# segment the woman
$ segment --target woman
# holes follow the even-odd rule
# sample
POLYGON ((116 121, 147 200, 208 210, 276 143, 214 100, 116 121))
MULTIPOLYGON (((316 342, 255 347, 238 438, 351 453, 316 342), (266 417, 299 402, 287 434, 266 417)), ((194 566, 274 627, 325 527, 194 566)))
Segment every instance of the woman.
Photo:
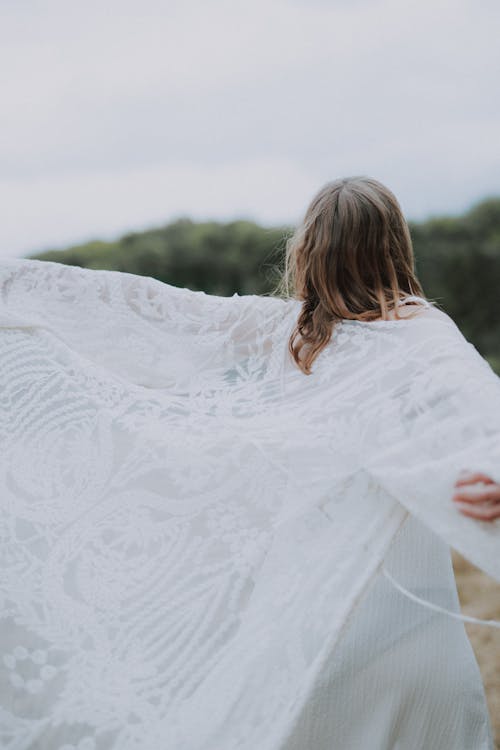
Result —
MULTIPOLYGON (((275 293, 290 295, 290 285, 303 304, 294 334, 289 343, 293 358, 306 374, 310 374, 311 363, 332 336, 332 321, 345 319, 372 320, 411 317, 419 312, 420 304, 410 304, 408 300, 424 301, 423 292, 415 273, 412 245, 408 227, 395 196, 377 180, 366 178, 344 178, 326 185, 312 200, 303 222, 288 245, 286 272, 275 293), (300 351, 307 343, 310 348, 304 363, 300 363, 300 351), (388 308, 387 290, 392 291, 394 307, 388 308), (405 306, 400 309, 398 296, 405 293, 405 306), (294 336, 301 336, 299 344, 294 344, 294 336), (374 317, 381 309, 382 318, 374 317), (411 292, 420 294, 420 299, 411 292), (370 310, 375 305, 375 314, 370 310)), ((490 521, 500 517, 500 487, 484 474, 465 472, 455 485, 466 489, 456 493, 453 498, 459 511, 473 518, 490 521), (467 487, 478 482, 492 486, 478 493, 474 490, 467 492, 467 487)))
MULTIPOLYGON (((387 581, 376 578, 334 657, 319 682, 315 700, 329 718, 329 731, 320 730, 332 743, 315 738, 314 719, 304 719, 304 731, 289 747, 393 748, 490 747, 491 740, 475 661, 460 624, 454 628, 439 618, 430 617, 426 627, 412 630, 409 623, 419 617, 418 606, 405 603, 387 581), (404 670, 405 680, 397 679, 404 670)), ((290 353, 302 371, 309 376, 314 359, 331 339, 335 321, 397 320, 421 314, 422 306, 429 308, 415 273, 410 233, 395 196, 378 181, 366 178, 345 178, 325 185, 311 201, 303 222, 287 246, 286 271, 278 292, 288 294, 291 285, 302 304, 298 320, 289 342, 290 353)), ((445 545, 411 517, 395 539, 386 560, 403 571, 410 561, 421 565, 421 582, 440 583, 455 611, 459 611, 451 564, 445 545)), ((460 513, 482 521, 492 521, 500 517, 500 486, 484 473, 464 471, 455 482, 453 500, 460 513)))
POLYGON ((0 437, 1 611, 0 735, 5 746, 41 750, 279 750, 492 749, 492 741, 481 678, 461 621, 448 544, 500 581, 498 503, 466 496, 470 518, 453 506, 452 495, 461 470, 470 469, 494 484, 500 482, 500 382, 448 317, 425 299, 415 275, 409 231, 394 196, 374 179, 350 178, 329 184, 315 197, 288 247, 284 296, 216 296, 182 289, 145 277, 26 259, 4 261, 0 270, 0 385, 2 417, 0 437))

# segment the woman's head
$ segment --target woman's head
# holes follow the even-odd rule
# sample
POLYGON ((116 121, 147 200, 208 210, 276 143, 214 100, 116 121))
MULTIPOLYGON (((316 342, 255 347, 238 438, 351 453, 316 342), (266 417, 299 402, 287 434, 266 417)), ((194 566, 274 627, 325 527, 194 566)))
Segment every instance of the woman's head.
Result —
POLYGON ((397 200, 391 191, 375 179, 361 176, 344 178, 327 183, 313 198, 301 223, 287 243, 284 274, 279 290, 302 301, 302 308, 295 328, 289 340, 289 350, 303 372, 310 375, 313 360, 330 340, 334 322, 343 319, 373 320, 380 317, 385 319, 389 310, 394 308, 396 317, 398 301, 408 295, 424 295, 414 269, 414 255, 408 226, 397 200), (299 360, 299 353, 305 345, 307 351, 304 358, 299 360))

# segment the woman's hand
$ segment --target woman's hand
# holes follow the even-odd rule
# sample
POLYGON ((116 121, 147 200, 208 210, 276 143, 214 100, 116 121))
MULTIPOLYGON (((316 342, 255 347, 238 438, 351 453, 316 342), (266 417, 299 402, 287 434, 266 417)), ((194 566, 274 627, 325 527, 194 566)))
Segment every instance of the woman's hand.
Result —
POLYGON ((500 485, 496 483, 488 476, 479 472, 467 472, 461 473, 454 485, 459 490, 454 494, 452 499, 459 511, 465 515, 479 520, 492 521, 500 517, 500 485), (474 483, 484 483, 476 487, 474 483))

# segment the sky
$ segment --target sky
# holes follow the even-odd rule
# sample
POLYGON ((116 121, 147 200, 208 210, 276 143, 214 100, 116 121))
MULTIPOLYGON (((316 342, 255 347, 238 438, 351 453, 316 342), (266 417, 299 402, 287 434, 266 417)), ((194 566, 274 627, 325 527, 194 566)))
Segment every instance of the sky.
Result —
POLYGON ((108 239, 187 216, 195 220, 251 219, 265 225, 296 225, 314 194, 329 180, 348 175, 370 175, 387 185, 396 195, 408 219, 419 220, 435 215, 458 214, 485 197, 500 196, 500 3, 496 0, 225 0, 88 0, 81 2, 62 0, 0 0, 0 206, 0 256, 20 256, 99 238, 108 239))

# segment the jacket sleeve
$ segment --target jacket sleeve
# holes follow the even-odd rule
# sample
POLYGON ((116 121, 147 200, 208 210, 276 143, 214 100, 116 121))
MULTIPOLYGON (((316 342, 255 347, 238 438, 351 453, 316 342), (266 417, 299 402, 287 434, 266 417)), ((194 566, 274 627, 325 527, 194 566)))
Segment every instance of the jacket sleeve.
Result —
POLYGON ((451 318, 440 312, 437 318, 434 311, 413 328, 408 357, 384 385, 383 413, 378 412, 376 428, 371 430, 372 444, 367 450, 367 468, 371 475, 410 512, 483 571, 500 581, 500 519, 493 521, 476 520, 461 514, 452 501, 454 484, 462 470, 484 472, 500 485, 500 379, 471 343, 467 341, 451 318))

